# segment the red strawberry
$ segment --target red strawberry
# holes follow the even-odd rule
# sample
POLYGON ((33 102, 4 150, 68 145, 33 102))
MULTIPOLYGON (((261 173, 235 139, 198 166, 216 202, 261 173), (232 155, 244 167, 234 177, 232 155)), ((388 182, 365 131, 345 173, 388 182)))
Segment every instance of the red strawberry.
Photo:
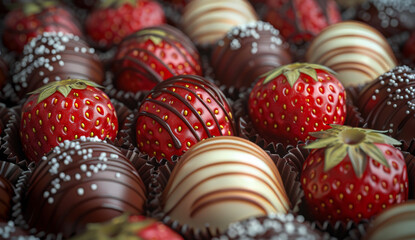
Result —
POLYGON ((125 38, 119 46, 114 61, 113 71, 115 76, 115 83, 118 89, 135 92, 145 90, 151 90, 157 83, 176 75, 202 75, 201 67, 199 61, 199 55, 193 43, 179 30, 171 26, 166 25, 162 25, 157 27, 151 27, 143 29, 125 38))
POLYGON ((20 137, 26 157, 31 161, 37 162, 54 147, 66 140, 70 140, 77 139, 82 136, 95 137, 102 139, 108 138, 114 140, 118 130, 118 122, 115 110, 112 104, 105 93, 98 89, 98 85, 91 81, 74 79, 70 79, 50 83, 36 90, 32 94, 26 101, 22 109, 20 129, 20 137))
POLYGON ((228 135, 234 135, 235 131, 232 116, 231 109, 224 95, 215 85, 201 77, 193 75, 179 75, 166 80, 158 84, 141 104, 136 125, 136 135, 137 145, 140 150, 152 157, 170 159, 173 155, 180 156, 194 144, 204 139, 215 136, 228 135))
POLYGON ((313 149, 302 166, 301 181, 305 194, 306 203, 310 216, 321 222, 328 220, 333 224, 337 221, 347 222, 351 220, 357 222, 361 220, 370 218, 391 205, 403 202, 408 199, 408 181, 406 165, 402 153, 392 145, 400 144, 400 142, 377 131, 373 130, 336 125, 332 125, 333 128, 323 132, 312 133, 318 140, 309 144, 306 148, 313 149))
POLYGON ((328 129, 330 124, 343 124, 346 116, 346 111, 345 90, 339 81, 333 76, 333 72, 329 69, 321 65, 302 63, 296 63, 288 65, 282 66, 263 75, 259 79, 250 93, 249 102, 249 115, 256 129, 267 141, 287 144, 296 145, 299 140, 304 141, 309 138, 308 133, 321 130, 328 129))
POLYGON ((274 25, 274 27, 280 30, 282 35, 290 42, 297 43, 306 42, 319 33, 324 28, 331 24, 341 21, 341 16, 336 3, 334 0, 268 0, 267 3, 268 7, 264 19, 274 25))
POLYGON ((31 39, 44 32, 57 32, 70 33, 79 36, 83 36, 79 25, 74 17, 66 8, 59 6, 57 2, 48 0, 50 1, 29 1, 22 3, 22 6, 8 13, 5 18, 4 23, 5 28, 4 30, 3 39, 4 45, 9 49, 21 53, 25 44, 27 44, 31 39))
POLYGON ((119 44, 124 37, 129 35, 132 33, 145 27, 159 25, 165 23, 165 16, 161 5, 155 1, 151 0, 104 0, 98 7, 90 13, 86 20, 86 31, 89 36, 99 47, 108 49, 114 45, 119 44))
POLYGON ((152 240, 184 240, 181 236, 162 223, 150 218, 142 216, 130 215, 125 214, 111 220, 109 223, 96 223, 88 224, 86 232, 71 239, 74 240, 84 240, 107 239, 129 239, 152 240))

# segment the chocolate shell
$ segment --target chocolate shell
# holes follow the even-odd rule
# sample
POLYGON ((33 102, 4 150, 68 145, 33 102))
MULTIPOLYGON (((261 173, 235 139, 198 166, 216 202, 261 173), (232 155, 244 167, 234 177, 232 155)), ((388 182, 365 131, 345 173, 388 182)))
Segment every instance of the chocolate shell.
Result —
POLYGON ((309 62, 324 65, 337 72, 337 77, 345 87, 362 85, 375 79, 380 75, 388 71, 396 66, 397 61, 391 48, 384 36, 372 27, 366 24, 354 21, 345 21, 330 26, 326 28, 313 40, 306 53, 306 61, 309 62))
POLYGON ((411 0, 368 0, 363 3, 357 8, 356 16, 356 20, 362 21, 375 28, 387 37, 391 37, 395 35, 401 34, 402 32, 415 30, 415 1, 411 0))
POLYGON ((20 98, 46 84, 53 81, 57 81, 70 78, 75 79, 86 79, 101 84, 104 80, 104 71, 101 63, 96 54, 94 49, 89 47, 86 42, 79 37, 74 35, 60 32, 58 33, 53 32, 48 34, 47 32, 35 38, 25 46, 22 57, 19 62, 15 65, 12 81, 13 87, 20 98))
POLYGON ((213 44, 225 36, 226 33, 234 26, 247 23, 258 20, 257 16, 253 7, 247 0, 192 0, 184 9, 181 21, 182 30, 194 41, 196 45, 208 45, 213 44))
POLYGON ((415 200, 410 200, 408 202, 396 205, 389 208, 377 216, 370 226, 366 235, 362 238, 365 240, 383 240, 406 239, 415 239, 415 217, 415 200))
POLYGON ((415 125, 415 88, 415 70, 407 66, 399 66, 385 73, 364 88, 361 92, 358 101, 360 110, 368 128, 379 130, 386 130, 388 135, 399 140, 404 140, 409 143, 415 136, 413 132, 415 125))
POLYGON ((6 179, 1 176, 0 177, 0 222, 9 220, 9 218, 11 207, 11 201, 13 194, 13 189, 11 183, 6 179))
POLYGON ((189 38, 180 30, 168 25, 162 25, 143 29, 125 37, 118 47, 118 50, 114 58, 113 68, 114 78, 114 82, 117 88, 124 91, 135 92, 146 90, 151 90, 156 84, 173 76, 187 74, 202 75, 201 64, 199 58, 199 54, 196 48, 189 38))
POLYGON ((185 224, 189 227, 205 231, 207 227, 211 232, 222 231, 226 229, 229 223, 242 220, 252 216, 266 215, 270 213, 286 213, 290 208, 290 203, 284 188, 280 174, 274 163, 267 153, 258 146, 247 140, 238 137, 226 136, 220 136, 202 141, 192 147, 189 151, 185 153, 175 166, 161 197, 163 212, 173 220, 177 220, 181 224, 185 224))
POLYGON ((86 139, 82 136, 80 140, 66 141, 57 147, 40 162, 29 179, 27 188, 23 202, 23 216, 31 228, 48 233, 61 234, 65 238, 82 232, 87 224, 93 222, 105 222, 126 212, 134 214, 143 214, 146 197, 146 192, 144 184, 137 172, 130 162, 116 147, 96 139, 86 139))
POLYGON ((303 216, 295 216, 291 214, 283 214, 269 214, 268 216, 254 217, 238 222, 230 224, 228 228, 222 236, 212 239, 215 240, 219 240, 256 239, 275 239, 298 240, 296 239, 313 240, 324 239, 323 234, 311 228, 310 223, 306 222, 303 216))
POLYGON ((215 79, 228 87, 248 87, 261 75, 275 68, 292 62, 292 58, 289 49, 288 45, 281 36, 279 31, 270 24, 262 21, 258 21, 234 27, 229 31, 223 39, 218 42, 212 53, 211 60, 211 65, 215 75, 215 79))

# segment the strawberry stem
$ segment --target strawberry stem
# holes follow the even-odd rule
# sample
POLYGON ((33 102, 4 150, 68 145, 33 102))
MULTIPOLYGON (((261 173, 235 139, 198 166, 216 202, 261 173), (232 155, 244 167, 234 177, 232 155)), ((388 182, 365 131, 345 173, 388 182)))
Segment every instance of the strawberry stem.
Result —
POLYGON ((354 129, 346 129, 339 134, 345 144, 354 145, 361 143, 365 138, 366 135, 362 132, 358 130, 354 129))

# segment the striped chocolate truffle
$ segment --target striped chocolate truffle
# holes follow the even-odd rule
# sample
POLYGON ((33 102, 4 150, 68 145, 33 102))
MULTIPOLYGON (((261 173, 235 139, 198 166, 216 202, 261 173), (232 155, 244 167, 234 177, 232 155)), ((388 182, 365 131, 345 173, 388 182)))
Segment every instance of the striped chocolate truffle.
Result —
POLYGON ((183 156, 173 170, 162 196, 162 207, 166 215, 182 224, 202 231, 206 231, 205 227, 209 228, 212 232, 225 230, 230 223, 254 216, 260 216, 272 213, 286 213, 290 207, 290 203, 285 191, 281 177, 276 166, 266 152, 250 141, 235 136, 220 136, 202 141, 195 145, 187 152, 183 156))
POLYGON ((357 101, 361 113, 367 124, 367 127, 378 130, 386 130, 388 135, 399 140, 404 140, 409 143, 415 136, 413 130, 415 127, 415 70, 407 66, 399 66, 383 74, 360 91, 359 97, 357 101))
POLYGON ((115 146, 101 141, 96 138, 82 138, 72 141, 65 141, 55 148, 39 163, 28 181, 27 189, 22 204, 23 217, 31 228, 48 233, 61 233, 65 239, 83 231, 88 223, 97 222, 105 222, 126 212, 133 214, 143 214, 143 207, 146 200, 146 190, 144 184, 139 175, 131 163, 115 146))
POLYGON ((90 48, 87 43, 78 36, 67 33, 57 32, 45 32, 30 41, 24 48, 23 55, 16 65, 13 71, 12 82, 14 88, 19 97, 23 98, 28 93, 35 90, 44 85, 50 82, 57 81, 70 78, 75 79, 86 79, 101 84, 104 79, 104 71, 101 63, 93 48, 90 48))
POLYGON ((224 38, 219 41, 212 52, 211 61, 211 65, 215 75, 215 79, 228 87, 248 87, 261 75, 280 66, 291 63, 292 59, 288 45, 281 36, 279 31, 273 27, 270 23, 259 21, 237 26, 231 29, 224 38))
POLYGON ((366 24, 353 21, 345 21, 330 26, 326 28, 313 40, 306 53, 306 61, 327 66, 338 73, 337 77, 345 87, 361 85, 376 79, 380 75, 388 71, 396 66, 397 62, 390 46, 383 35, 372 27, 366 24))
POLYGON ((11 208, 11 202, 13 194, 13 189, 11 184, 8 180, 1 176, 0 177, 0 222, 9 220, 11 208))
POLYGON ((366 234, 363 238, 365 240, 384 240, 407 239, 415 239, 415 200, 411 200, 407 202, 395 205, 389 208, 377 216, 370 226, 366 234))
POLYGON ((248 0, 194 0, 189 3, 185 7, 181 21, 181 25, 185 33, 198 45, 208 45, 216 43, 219 40, 234 26, 259 20, 254 9, 248 0))

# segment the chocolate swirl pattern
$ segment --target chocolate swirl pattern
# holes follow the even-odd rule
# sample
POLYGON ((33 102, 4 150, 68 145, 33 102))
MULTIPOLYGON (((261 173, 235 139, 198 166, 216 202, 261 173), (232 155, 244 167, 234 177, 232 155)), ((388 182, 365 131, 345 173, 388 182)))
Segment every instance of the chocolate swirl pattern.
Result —
POLYGON ((306 61, 323 65, 329 67, 338 73, 337 77, 345 87, 361 85, 371 81, 380 75, 396 66, 397 61, 391 49, 384 36, 375 29, 367 24, 351 21, 345 21, 330 26, 326 28, 313 40, 306 53, 306 61))
POLYGON ((168 159, 174 155, 180 156, 193 145, 201 140, 215 136, 228 135, 232 135, 236 132, 230 106, 222 92, 213 84, 200 76, 190 75, 172 77, 160 83, 150 92, 148 96, 141 105, 136 124, 136 132, 137 144, 140 150, 159 159, 164 158, 168 159))
POLYGON ((244 24, 259 20, 252 5, 246 0, 194 0, 189 3, 185 7, 181 21, 181 24, 184 31, 197 45, 206 45, 213 44, 220 39, 233 27, 242 24, 244 24))
POLYGON ((86 42, 79 37, 68 33, 57 32, 46 32, 31 40, 25 47, 22 58, 17 62, 13 71, 12 82, 14 88, 21 99, 28 93, 35 90, 49 82, 58 81, 70 78, 77 79, 86 79, 101 84, 104 79, 104 71, 101 63, 93 48, 89 47, 86 42))
POLYGON ((413 138, 413 134, 412 130, 415 126, 415 71, 407 66, 399 66, 385 73, 364 88, 361 92, 358 101, 360 105, 359 108, 368 125, 366 127, 379 130, 387 130, 389 135, 399 140, 403 140, 410 142, 413 138))
POLYGON ((234 27, 229 31, 223 39, 218 42, 212 53, 211 64, 215 74, 215 78, 221 83, 229 87, 233 86, 237 88, 244 87, 248 87, 261 75, 277 67, 291 63, 292 60, 288 45, 281 36, 279 31, 270 24, 262 21, 258 21, 234 27))
POLYGON ((414 218, 415 214, 415 200, 411 200, 411 201, 393 206, 382 213, 376 217, 364 238, 366 240, 382 240, 405 239, 415 239, 415 231, 414 226, 415 222, 414 218))
POLYGON ((23 204, 23 214, 30 227, 49 233, 61 233, 66 238, 83 231, 87 223, 94 222, 105 222, 126 212, 134 214, 142 214, 146 196, 145 186, 140 177, 132 165, 116 147, 96 139, 87 139, 83 137, 79 140, 73 141, 66 141, 56 148, 43 159, 34 171, 29 180, 23 204))
POLYGON ((260 148, 251 142, 238 137, 226 136, 222 136, 208 139, 197 144, 184 154, 174 169, 162 196, 162 206, 165 214, 182 224, 186 224, 190 227, 204 230, 207 225, 213 232, 217 229, 223 231, 229 223, 241 220, 252 216, 265 215, 272 213, 286 213, 290 207, 289 200, 286 194, 278 169, 268 155, 260 148))

